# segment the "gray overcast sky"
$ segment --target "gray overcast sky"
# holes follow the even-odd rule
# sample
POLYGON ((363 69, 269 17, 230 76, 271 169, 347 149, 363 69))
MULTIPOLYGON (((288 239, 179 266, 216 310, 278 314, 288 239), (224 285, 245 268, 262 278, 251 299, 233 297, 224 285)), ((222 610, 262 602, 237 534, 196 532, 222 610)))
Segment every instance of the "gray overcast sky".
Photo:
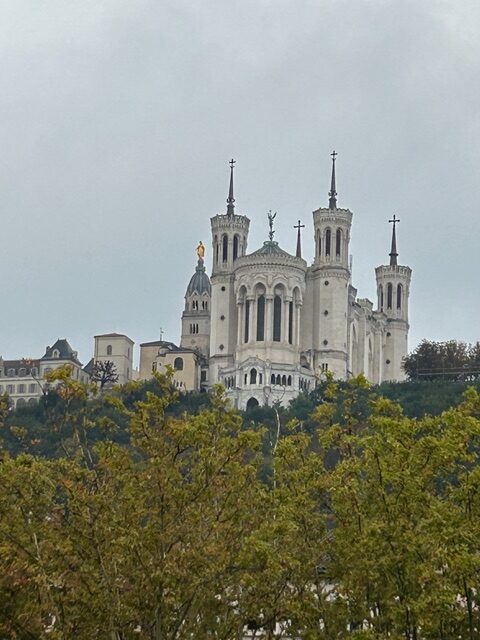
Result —
POLYGON ((229 158, 236 158, 236 210, 251 218, 250 250, 257 249, 267 235, 266 210, 278 210, 277 239, 286 250, 295 251, 294 224, 300 217, 305 224, 304 252, 310 261, 313 255, 312 209, 327 205, 331 149, 336 148, 339 203, 355 212, 352 231, 353 281, 360 296, 375 299, 374 267, 388 259, 391 228, 387 221, 394 211, 401 220, 398 230, 399 261, 413 268, 410 316, 412 349, 422 338, 480 340, 479 238, 480 234, 480 2, 474 0, 73 0, 0 0, 0 74, 1 276, 0 353, 5 357, 39 356, 58 337, 67 337, 85 363, 93 353, 93 334, 110 331, 126 332, 136 343, 157 339, 162 326, 168 339, 178 341, 185 288, 196 264, 195 245, 202 238, 211 259, 209 217, 225 210, 229 158))

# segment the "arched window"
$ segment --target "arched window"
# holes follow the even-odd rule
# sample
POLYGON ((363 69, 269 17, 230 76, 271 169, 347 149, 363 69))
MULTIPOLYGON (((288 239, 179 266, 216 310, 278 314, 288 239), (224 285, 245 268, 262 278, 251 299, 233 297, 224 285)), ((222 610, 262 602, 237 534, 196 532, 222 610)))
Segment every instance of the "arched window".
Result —
POLYGON ((257 335, 256 337, 257 341, 264 341, 265 327, 265 297, 263 294, 258 297, 257 302, 257 335))
POLYGON ((252 368, 250 372, 250 383, 251 385, 255 385, 257 382, 257 373, 256 369, 252 368))
POLYGON ((286 386, 287 382, 287 380, 286 375, 283 375, 282 378, 282 386, 286 386))
POLYGON ((325 241, 325 252, 326 256, 330 256, 331 250, 331 230, 327 228, 326 232, 325 241))
POLYGON ((273 373, 271 376, 271 385, 275 385, 275 376, 273 373))
POLYGON ((336 256, 340 258, 341 253, 341 249, 342 235, 341 229, 337 229, 336 234, 336 256))
POLYGON ((381 284, 379 287, 379 306, 381 311, 383 311, 384 303, 384 298, 383 287, 381 284))
POLYGON ((234 236, 233 245, 233 260, 236 260, 238 256, 239 248, 239 236, 237 235, 234 236))
POLYGON ((292 384, 292 377, 290 376, 288 376, 287 382, 287 386, 291 386, 292 384))
POLYGON ((282 300, 279 295, 274 295, 274 306, 273 329, 273 340, 280 343, 281 337, 281 332, 282 300))
POLYGON ((107 355, 112 355, 112 345, 107 345, 107 350, 106 348, 107 355))
POLYGON ((321 238, 320 231, 317 231, 317 247, 318 255, 320 258, 321 254, 321 238))
POLYGON ((259 373, 259 384, 262 385, 263 383, 263 374, 261 373, 259 373))
POLYGON ((391 283, 388 283, 387 288, 387 309, 392 309, 392 302, 393 292, 393 288, 391 283))
POLYGON ((219 260, 219 249, 218 238, 215 234, 214 242, 215 246, 215 252, 216 264, 218 264, 219 260))
POLYGON ((293 310, 294 312, 293 302, 289 302, 289 308, 288 329, 288 340, 289 344, 293 344, 293 310))
POLYGON ((228 256, 228 239, 227 235, 224 235, 222 239, 222 260, 223 262, 227 262, 228 256))
POLYGON ((248 299, 245 303, 245 313, 244 334, 244 342, 248 344, 249 338, 249 331, 250 309, 250 302, 248 299))
POLYGON ((251 397, 248 401, 246 407, 247 411, 248 411, 259 406, 259 403, 257 399, 253 397, 251 397))
POLYGON ((174 369, 177 371, 183 371, 184 365, 183 359, 181 357, 177 357, 174 361, 174 369))
POLYGON ((397 286, 397 298, 396 303, 397 309, 401 309, 402 305, 402 286, 403 285, 399 284, 397 286))
POLYGON ((276 384, 279 385, 281 384, 281 376, 278 374, 276 378, 276 384))

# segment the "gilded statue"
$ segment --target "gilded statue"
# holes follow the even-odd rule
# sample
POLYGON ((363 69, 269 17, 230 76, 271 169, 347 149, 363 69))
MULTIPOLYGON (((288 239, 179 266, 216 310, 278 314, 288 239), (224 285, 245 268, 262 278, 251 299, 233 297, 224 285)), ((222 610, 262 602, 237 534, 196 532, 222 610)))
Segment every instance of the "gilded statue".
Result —
POLYGON ((199 243, 196 249, 197 255, 200 260, 203 260, 205 255, 205 247, 202 242, 203 241, 199 241, 199 243))

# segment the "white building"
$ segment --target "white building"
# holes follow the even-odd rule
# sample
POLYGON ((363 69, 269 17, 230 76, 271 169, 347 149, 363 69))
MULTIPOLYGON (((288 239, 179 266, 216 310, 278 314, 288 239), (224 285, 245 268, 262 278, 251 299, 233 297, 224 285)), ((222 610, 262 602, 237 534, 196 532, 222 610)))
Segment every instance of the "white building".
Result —
POLYGON ((124 384, 133 378, 133 354, 134 342, 127 336, 123 334, 113 333, 108 333, 95 336, 94 357, 94 362, 104 362, 109 361, 113 363, 118 379, 117 384, 124 384))
POLYGON ((88 382, 89 378, 78 358, 77 352, 73 350, 66 339, 58 339, 52 347, 47 346, 43 358, 37 359, 3 360, 0 355, 0 394, 7 393, 14 408, 36 403, 46 389, 48 384, 45 378, 48 373, 65 365, 71 367, 73 379, 83 382, 88 382))
POLYGON ((296 256, 285 251, 274 241, 273 218, 271 214, 269 239, 253 253, 247 252, 250 219, 235 212, 232 162, 226 213, 211 218, 213 261, 211 280, 206 274, 202 255, 187 289, 182 324, 181 348, 196 351, 208 360, 208 385, 219 382, 225 386, 226 392, 240 409, 277 400, 285 404, 303 390, 312 389, 320 375, 330 370, 336 378, 343 379, 362 373, 374 384, 403 379, 402 360, 407 353, 408 323, 408 305, 411 271, 410 267, 398 265, 395 226, 398 221, 394 218, 389 264, 376 267, 377 295, 376 305, 367 299, 359 299, 351 280, 349 248, 352 219, 352 211, 337 206, 334 152, 328 206, 316 209, 313 213, 315 256, 311 265, 301 257, 300 226, 299 222, 296 256))

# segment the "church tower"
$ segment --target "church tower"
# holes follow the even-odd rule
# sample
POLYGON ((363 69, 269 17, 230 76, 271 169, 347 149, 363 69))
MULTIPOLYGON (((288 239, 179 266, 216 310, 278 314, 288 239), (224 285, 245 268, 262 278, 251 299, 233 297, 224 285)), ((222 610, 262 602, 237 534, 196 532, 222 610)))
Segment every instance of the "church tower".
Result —
POLYGON ((313 366, 316 373, 331 371, 336 378, 344 379, 347 375, 348 343, 348 287, 351 275, 349 265, 349 248, 352 213, 349 209, 337 208, 337 199, 335 165, 337 153, 333 151, 332 156, 332 172, 328 208, 320 208, 313 212, 315 240, 315 259, 310 271, 312 295, 312 328, 313 366))
POLYGON ((211 296, 211 327, 210 350, 210 380, 218 380, 218 370, 232 365, 236 346, 237 334, 237 312, 234 291, 234 272, 236 260, 246 253, 250 220, 245 216, 235 213, 234 183, 233 174, 235 161, 231 159, 230 164, 230 182, 226 213, 217 215, 211 218, 211 223, 213 254, 213 262, 211 282, 212 291, 211 296))
POLYGON ((205 358, 209 358, 210 332, 211 294, 211 284, 204 265, 204 248, 201 242, 197 248, 198 261, 196 269, 188 285, 185 296, 185 307, 182 316, 182 333, 180 346, 184 348, 197 349, 205 358))
POLYGON ((382 380, 405 380, 405 374, 402 369, 402 362, 408 351, 408 332, 409 328, 408 315, 408 306, 411 277, 411 267, 398 265, 398 256, 396 240, 396 224, 401 221, 394 216, 389 222, 393 224, 392 238, 389 265, 383 265, 376 268, 376 274, 378 305, 378 311, 383 312, 387 317, 382 380))

